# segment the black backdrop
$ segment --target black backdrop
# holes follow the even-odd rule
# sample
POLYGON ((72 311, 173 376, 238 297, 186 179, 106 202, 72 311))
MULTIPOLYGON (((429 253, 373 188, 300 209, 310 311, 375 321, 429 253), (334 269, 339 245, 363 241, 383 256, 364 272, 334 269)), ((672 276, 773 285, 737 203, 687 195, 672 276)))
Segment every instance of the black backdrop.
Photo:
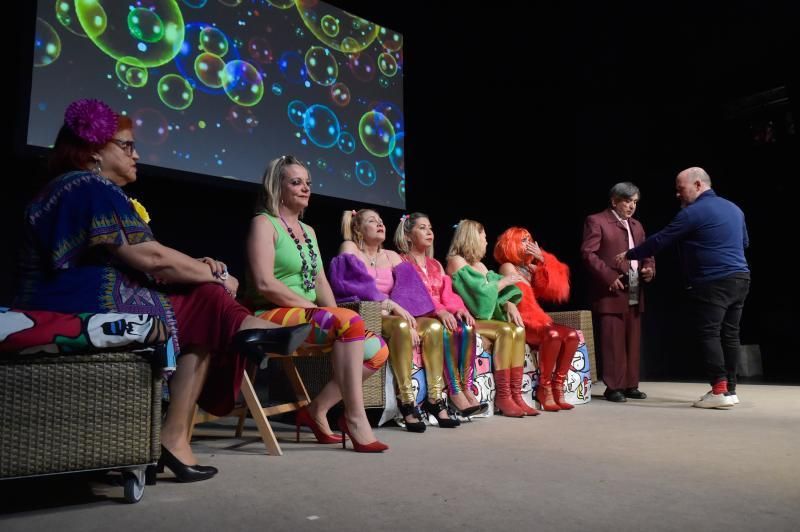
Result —
MULTIPOLYGON (((490 241, 505 227, 518 224, 529 227, 542 246, 568 262, 573 268, 573 296, 567 308, 588 307, 579 251, 583 217, 606 206, 608 187, 620 180, 633 180, 643 190, 638 216, 650 233, 660 229, 676 212, 673 181, 678 170, 698 164, 710 171, 716 191, 741 205, 747 215, 752 245, 747 255, 755 273, 743 321, 743 342, 761 344, 766 381, 800 381, 800 366, 794 345, 798 290, 791 261, 782 258, 793 253, 796 197, 798 190, 798 134, 789 134, 785 115, 800 117, 796 48, 796 9, 788 2, 672 2, 657 7, 627 1, 610 7, 592 2, 558 4, 507 2, 492 5, 458 2, 333 0, 335 5, 404 33, 407 191, 408 209, 430 213, 437 235, 437 257, 442 258, 458 218, 474 218, 485 224, 490 241), (789 103, 746 111, 742 98, 783 86, 789 103), (776 142, 754 142, 752 129, 775 115, 776 142)), ((151 210, 153 229, 161 241, 196 256, 209 255, 225 261, 240 275, 244 270, 243 247, 255 189, 154 168, 141 168, 139 181, 129 190, 151 210)), ((28 13, 12 26, 12 72, 18 72, 17 98, 8 100, 14 142, 7 143, 2 216, 4 252, 0 254, 0 302, 11 301, 23 206, 40 184, 44 172, 42 155, 22 147, 35 7, 24 6, 28 13)), ((702 379, 702 371, 683 334, 679 273, 672 250, 658 256, 658 273, 646 315, 642 374, 645 379, 702 379)), ((338 224, 340 212, 360 205, 315 195, 305 220, 316 228, 325 258, 333 256, 339 243, 338 224)), ((383 209, 382 215, 392 230, 402 212, 383 209)))

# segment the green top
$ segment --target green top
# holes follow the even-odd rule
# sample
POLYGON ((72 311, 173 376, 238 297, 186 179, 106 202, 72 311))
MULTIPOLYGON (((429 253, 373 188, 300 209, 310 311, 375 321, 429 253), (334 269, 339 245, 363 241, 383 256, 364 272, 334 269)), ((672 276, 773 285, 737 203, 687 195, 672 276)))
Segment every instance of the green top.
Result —
POLYGON ((483 320, 493 319, 503 321, 509 321, 503 305, 509 301, 516 304, 521 300, 522 294, 519 288, 514 285, 508 286, 498 293, 498 282, 504 277, 490 270, 485 277, 471 266, 467 265, 460 268, 452 277, 453 286, 475 318, 483 320))
MULTIPOLYGON (((277 237, 275 243, 275 255, 273 271, 274 276, 295 293, 312 302, 316 302, 317 295, 315 289, 306 290, 303 284, 303 279, 301 273, 302 266, 301 257, 305 259, 310 269, 311 261, 303 235, 296 235, 300 240, 300 250, 288 233, 282 221, 263 210, 257 214, 265 216, 274 226, 277 237)), ((308 233, 317 254, 317 272, 322 268, 322 259, 316 239, 310 231, 308 226, 300 222, 304 230, 308 233)), ((275 307, 274 303, 269 302, 261 294, 253 293, 252 298, 256 308, 264 308, 275 307)))

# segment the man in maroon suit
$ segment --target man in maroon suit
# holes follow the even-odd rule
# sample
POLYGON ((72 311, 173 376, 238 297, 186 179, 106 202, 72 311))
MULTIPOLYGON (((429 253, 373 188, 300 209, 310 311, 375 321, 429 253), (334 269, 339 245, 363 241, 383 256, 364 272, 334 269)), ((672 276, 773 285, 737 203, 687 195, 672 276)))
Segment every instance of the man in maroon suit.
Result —
POLYGON ((596 321, 599 325, 599 348, 606 399, 615 402, 626 402, 626 398, 645 399, 646 394, 638 390, 641 328, 641 314, 644 310, 644 294, 639 281, 650 282, 655 274, 655 261, 651 256, 641 261, 627 261, 618 268, 614 256, 645 241, 645 233, 641 223, 632 218, 640 196, 638 187, 628 181, 613 185, 610 191, 611 207, 605 210, 587 217, 585 221, 581 252, 584 263, 591 275, 590 290, 596 321))

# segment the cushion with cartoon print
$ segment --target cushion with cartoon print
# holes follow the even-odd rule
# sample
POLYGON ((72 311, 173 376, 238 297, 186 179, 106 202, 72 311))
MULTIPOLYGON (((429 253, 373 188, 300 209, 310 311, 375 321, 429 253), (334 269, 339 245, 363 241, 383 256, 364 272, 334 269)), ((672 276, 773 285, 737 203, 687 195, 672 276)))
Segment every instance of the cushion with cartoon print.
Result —
POLYGON ((168 331, 164 323, 157 317, 144 314, 109 313, 85 313, 69 314, 47 311, 16 310, 0 306, 0 353, 34 354, 43 353, 62 354, 124 348, 139 349, 163 344, 168 336, 168 331))

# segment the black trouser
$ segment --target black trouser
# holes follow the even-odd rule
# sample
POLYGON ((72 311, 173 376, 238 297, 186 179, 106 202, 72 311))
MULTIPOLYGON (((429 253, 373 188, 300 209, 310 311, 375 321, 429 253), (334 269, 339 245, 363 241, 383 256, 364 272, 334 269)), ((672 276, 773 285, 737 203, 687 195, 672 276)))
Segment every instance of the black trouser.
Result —
POLYGON ((749 273, 738 273, 726 278, 696 285, 688 289, 690 326, 705 361, 707 375, 712 386, 720 381, 727 380, 729 384, 729 391, 735 391, 737 366, 740 358, 739 326, 745 299, 749 291, 750 280, 749 273))

